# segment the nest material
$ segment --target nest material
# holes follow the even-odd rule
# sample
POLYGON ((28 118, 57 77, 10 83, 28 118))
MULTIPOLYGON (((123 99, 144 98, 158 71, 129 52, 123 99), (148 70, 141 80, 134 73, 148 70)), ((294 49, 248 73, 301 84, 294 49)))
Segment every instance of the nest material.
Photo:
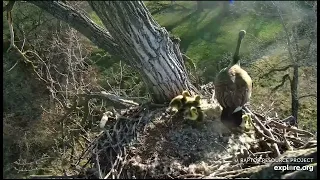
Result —
MULTIPOLYGON (((81 154, 77 163, 72 165, 73 169, 79 170, 78 174, 70 176, 63 176, 63 178, 83 178, 87 179, 106 178, 124 178, 128 179, 141 178, 235 178, 239 177, 244 178, 252 177, 259 178, 281 177, 286 178, 304 176, 298 173, 280 174, 273 173, 271 159, 279 157, 299 157, 301 153, 316 160, 315 156, 317 141, 312 133, 287 125, 285 122, 251 112, 247 107, 243 108, 251 115, 250 122, 251 128, 247 131, 232 132, 223 125, 218 118, 221 112, 220 107, 214 98, 214 93, 206 102, 206 98, 201 100, 201 107, 205 115, 204 121, 186 121, 178 114, 171 116, 166 108, 160 107, 150 103, 139 106, 134 103, 125 103, 105 93, 101 93, 109 99, 124 105, 122 110, 104 114, 105 123, 104 128, 81 154), (309 148, 314 148, 310 153, 309 148), (130 108, 126 106, 135 106, 130 108)), ((203 91, 210 94, 209 90, 204 88, 203 91)))
POLYGON ((281 122, 265 117, 253 115, 253 123, 255 130, 249 133, 232 133, 227 129, 223 125, 219 120, 207 119, 202 123, 184 121, 182 117, 173 117, 162 108, 155 110, 150 110, 144 107, 137 107, 126 111, 112 121, 106 126, 106 130, 100 134, 88 149, 87 153, 83 154, 83 159, 89 159, 88 163, 82 168, 86 171, 80 175, 86 178, 190 178, 248 177, 251 176, 257 172, 268 163, 262 160, 275 158, 287 151, 297 149, 315 147, 317 142, 313 140, 313 135, 309 132, 297 129, 289 126, 281 122), (249 157, 252 159, 260 159, 260 161, 252 162, 246 161, 249 157), (249 168, 251 173, 244 174, 249 168), (311 140, 312 143, 306 144, 311 140))

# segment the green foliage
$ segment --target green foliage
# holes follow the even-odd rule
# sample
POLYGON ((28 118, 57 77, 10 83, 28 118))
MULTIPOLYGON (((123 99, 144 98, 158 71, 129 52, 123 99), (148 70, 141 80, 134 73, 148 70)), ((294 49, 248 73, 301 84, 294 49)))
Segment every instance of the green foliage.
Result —
MULTIPOLYGON (((193 59, 199 69, 203 69, 202 75, 205 82, 213 81, 217 72, 228 64, 232 56, 229 54, 234 52, 238 32, 242 29, 246 30, 247 34, 242 44, 241 51, 243 59, 252 53, 252 48, 263 48, 272 46, 283 31, 279 19, 255 15, 256 14, 230 14, 232 13, 223 14, 223 5, 216 2, 206 2, 212 5, 205 6, 204 12, 196 12, 196 2, 175 2, 179 5, 171 5, 175 7, 184 6, 189 10, 183 10, 176 8, 170 8, 167 6, 159 13, 153 15, 157 22, 173 34, 181 38, 181 48, 189 57, 193 59), (259 39, 259 43, 255 42, 259 39)), ((270 76, 259 80, 258 76, 267 71, 268 68, 287 65, 288 61, 287 55, 280 51, 274 51, 272 55, 273 60, 267 61, 258 60, 248 68, 244 67, 254 79, 254 92, 252 100, 252 104, 270 104, 274 102, 275 111, 283 118, 291 114, 291 101, 290 86, 287 82, 282 89, 280 89, 271 96, 271 88, 279 84, 282 79, 283 73, 275 73, 270 76), (261 67, 257 70, 253 67, 261 67)), ((300 124, 308 128, 315 130, 316 116, 316 104, 314 100, 308 102, 302 101, 299 113, 300 124)), ((163 4, 150 2, 146 5, 160 9, 163 4)), ((260 6, 255 7, 260 9, 260 6)))
MULTIPOLYGON (((265 18, 247 14, 239 16, 233 16, 232 14, 224 13, 223 4, 216 2, 209 2, 208 8, 201 12, 196 12, 196 3, 192 2, 175 2, 181 6, 185 6, 190 9, 187 11, 178 11, 174 9, 167 9, 161 13, 153 15, 158 22, 172 33, 180 37, 181 39, 181 48, 190 58, 194 59, 198 67, 206 67, 204 74, 205 82, 212 81, 219 68, 216 68, 216 64, 221 60, 226 53, 233 53, 235 49, 238 33, 240 29, 245 29, 250 36, 255 36, 264 42, 274 41, 277 34, 283 30, 278 21, 272 20, 265 18)), ((252 50, 248 48, 249 39, 245 38, 242 44, 241 53, 244 57, 252 50)))

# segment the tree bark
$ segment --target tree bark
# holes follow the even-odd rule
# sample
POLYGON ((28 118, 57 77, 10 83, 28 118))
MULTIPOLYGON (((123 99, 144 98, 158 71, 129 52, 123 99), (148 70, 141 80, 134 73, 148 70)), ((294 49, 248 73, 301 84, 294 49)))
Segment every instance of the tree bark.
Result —
POLYGON ((168 101, 186 89, 194 92, 198 90, 190 83, 185 66, 181 60, 181 53, 176 53, 172 42, 169 37, 168 32, 155 21, 142 1, 90 1, 88 2, 104 24, 108 31, 97 25, 84 14, 63 3, 48 1, 32 1, 32 3, 45 10, 57 18, 66 22, 71 26, 83 34, 95 44, 107 51, 112 55, 121 56, 125 62, 135 68, 140 74, 148 88, 147 89, 155 103, 162 103, 168 101))
POLYGON ((144 81, 148 88, 150 94, 155 102, 163 102, 169 100, 178 94, 181 94, 182 89, 188 89, 192 86, 187 76, 186 70, 183 63, 180 59, 181 54, 176 54, 174 51, 173 44, 169 37, 169 33, 154 20, 144 4, 138 1, 112 1, 108 2, 100 1, 90 1, 89 3, 100 18, 114 39, 117 41, 120 48, 128 63, 140 72, 144 81))

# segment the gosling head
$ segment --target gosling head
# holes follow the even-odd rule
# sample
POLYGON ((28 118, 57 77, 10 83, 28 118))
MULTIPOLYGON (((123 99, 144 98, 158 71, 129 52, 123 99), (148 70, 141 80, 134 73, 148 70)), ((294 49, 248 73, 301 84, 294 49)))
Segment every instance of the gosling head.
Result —
POLYGON ((195 96, 195 101, 200 102, 200 96, 198 95, 195 96))
POLYGON ((197 113, 197 108, 193 106, 190 108, 191 113, 192 112, 193 113, 197 113))
POLYGON ((187 91, 186 90, 182 92, 183 97, 190 97, 192 95, 187 91))
POLYGON ((248 130, 252 127, 251 122, 252 122, 251 115, 246 113, 243 115, 242 116, 242 122, 240 126, 246 130, 248 130))
POLYGON ((196 120, 198 116, 198 112, 196 107, 192 106, 190 109, 190 113, 192 118, 192 120, 196 120))

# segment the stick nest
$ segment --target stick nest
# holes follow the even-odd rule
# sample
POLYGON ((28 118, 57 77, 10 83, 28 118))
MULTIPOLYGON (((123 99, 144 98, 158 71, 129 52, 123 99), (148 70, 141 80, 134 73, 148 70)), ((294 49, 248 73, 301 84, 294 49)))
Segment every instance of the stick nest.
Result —
POLYGON ((271 159, 279 156, 289 150, 306 149, 316 147, 317 141, 312 133, 298 129, 280 121, 269 117, 265 117, 252 112, 247 109, 253 115, 253 120, 254 130, 250 132, 232 133, 217 119, 207 119, 203 122, 195 123, 185 122, 182 117, 170 115, 164 108, 151 109, 141 106, 132 108, 128 109, 115 117, 110 116, 104 131, 99 134, 91 144, 83 155, 81 159, 88 159, 87 163, 83 167, 84 171, 80 173, 78 177, 89 178, 207 178, 218 178, 249 177, 256 173, 255 167, 263 166, 267 164, 267 158, 271 159), (253 172, 247 173, 245 169, 251 169, 253 172), (248 161, 249 157, 255 161, 248 161))

